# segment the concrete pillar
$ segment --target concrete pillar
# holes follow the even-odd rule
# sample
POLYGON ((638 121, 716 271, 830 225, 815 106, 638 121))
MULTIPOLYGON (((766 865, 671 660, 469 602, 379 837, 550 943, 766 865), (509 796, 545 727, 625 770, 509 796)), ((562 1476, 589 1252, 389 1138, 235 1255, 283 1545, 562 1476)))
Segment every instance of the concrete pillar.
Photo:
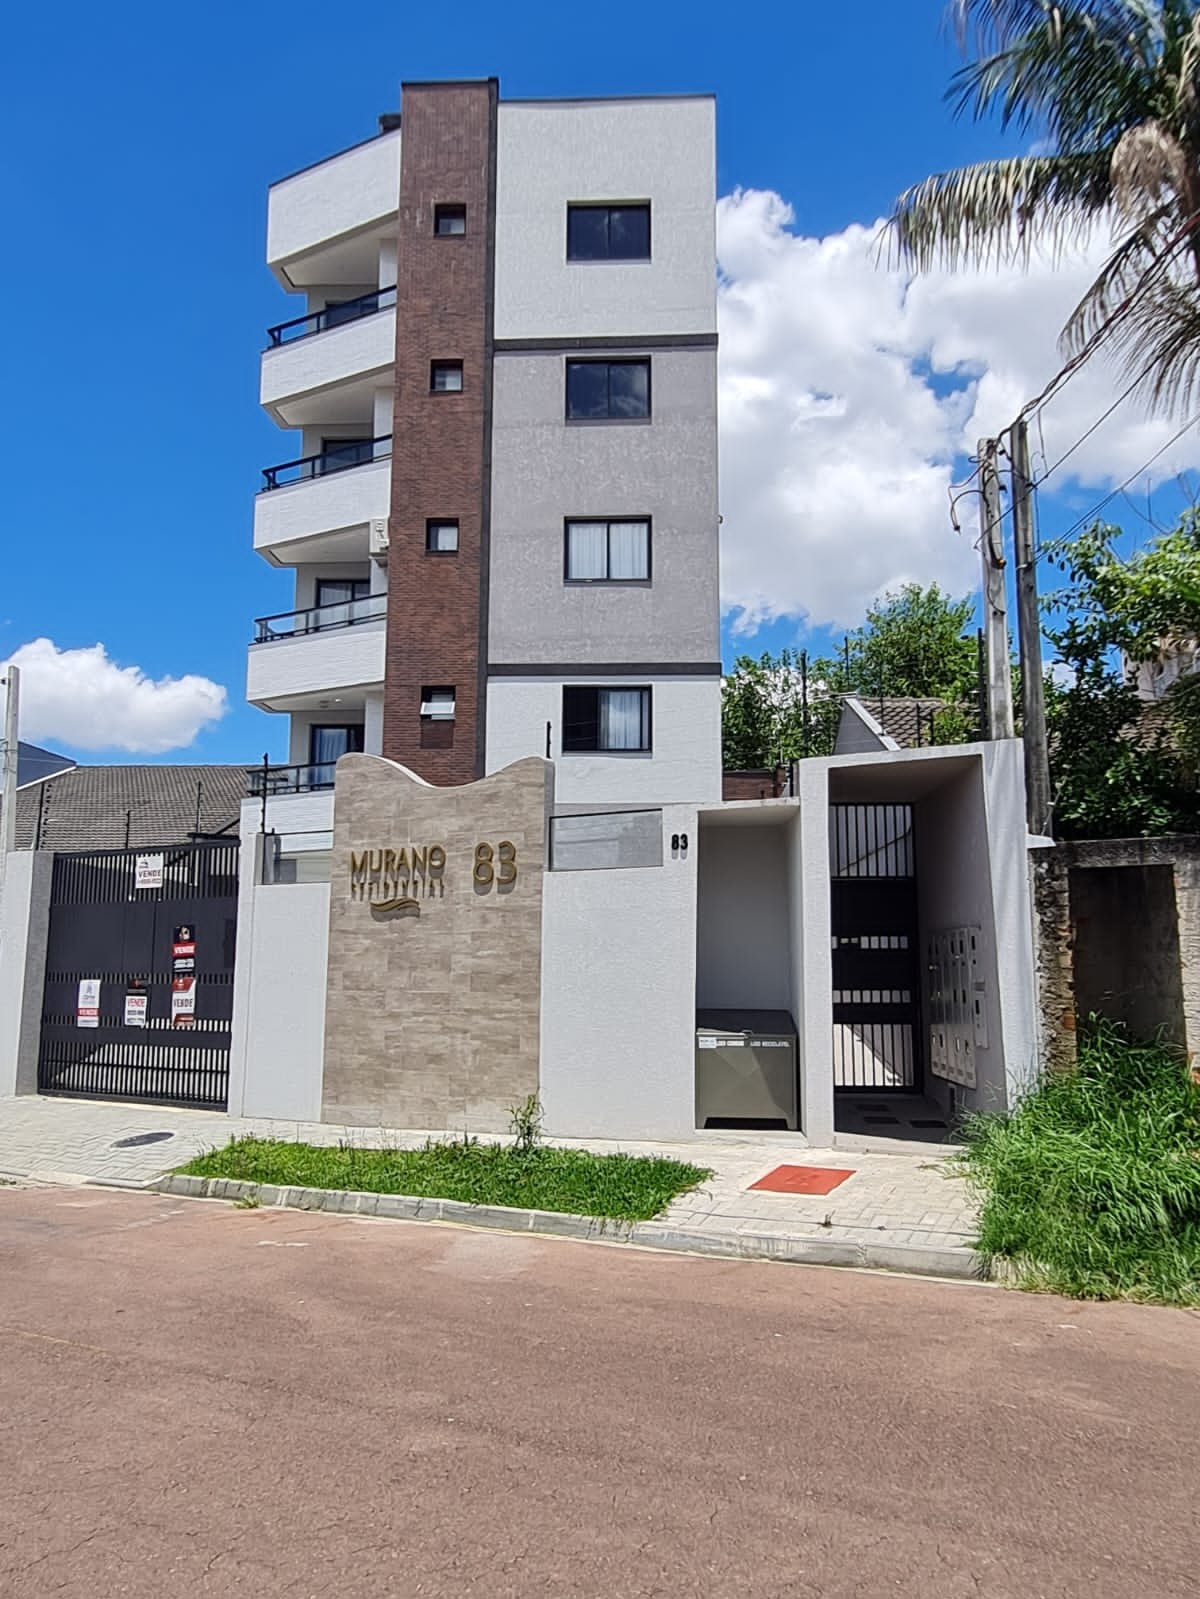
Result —
POLYGON ((36 1092, 40 1032, 47 947, 53 856, 51 852, 16 851, 6 856, 3 894, 0 898, 0 1096, 36 1092))
POLYGON ((364 735, 364 753, 378 755, 382 753, 383 719, 383 695, 382 690, 367 692, 365 696, 364 735))
POLYGON ((811 1146, 831 1147, 834 1139, 831 907, 828 805, 828 771, 822 764, 801 762, 796 764, 799 813, 790 837, 790 908, 793 973, 793 1009, 798 1028, 801 1127, 811 1146))

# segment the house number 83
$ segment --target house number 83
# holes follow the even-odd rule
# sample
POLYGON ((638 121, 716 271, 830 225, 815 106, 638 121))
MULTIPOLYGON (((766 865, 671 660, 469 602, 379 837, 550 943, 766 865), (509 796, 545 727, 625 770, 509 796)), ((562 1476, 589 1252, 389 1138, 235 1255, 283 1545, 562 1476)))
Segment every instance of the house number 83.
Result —
POLYGON ((483 888, 490 888, 494 883, 499 887, 508 887, 516 882, 518 873, 515 845, 508 841, 502 841, 494 847, 490 843, 482 842, 476 845, 474 854, 473 877, 475 884, 483 888))

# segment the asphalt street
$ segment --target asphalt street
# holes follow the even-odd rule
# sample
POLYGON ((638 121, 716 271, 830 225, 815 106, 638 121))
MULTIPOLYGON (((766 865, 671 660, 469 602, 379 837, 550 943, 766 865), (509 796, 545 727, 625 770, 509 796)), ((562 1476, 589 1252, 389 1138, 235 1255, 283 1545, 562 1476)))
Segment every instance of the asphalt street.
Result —
POLYGON ((1200 1317, 1183 1311, 1073 1303, 990 1288, 821 1269, 693 1258, 455 1228, 259 1210, 92 1188, 0 1188, 0 1591, 7 1599, 331 1596, 780 1596, 1019 1596, 1195 1596, 1198 1590, 1195 1439, 1200 1413, 1200 1317))

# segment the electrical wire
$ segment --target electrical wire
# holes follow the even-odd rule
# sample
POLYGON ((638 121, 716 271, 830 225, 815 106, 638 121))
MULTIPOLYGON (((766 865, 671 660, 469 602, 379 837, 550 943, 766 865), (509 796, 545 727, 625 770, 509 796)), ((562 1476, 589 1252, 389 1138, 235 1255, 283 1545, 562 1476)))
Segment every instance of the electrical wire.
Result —
POLYGON ((1191 428, 1200 422, 1200 411, 1190 418, 1143 464, 1081 516, 1063 533, 1046 545, 1039 545, 1035 550, 1035 558, 1050 558, 1072 538, 1074 534, 1091 521, 1115 498, 1121 494, 1191 428))

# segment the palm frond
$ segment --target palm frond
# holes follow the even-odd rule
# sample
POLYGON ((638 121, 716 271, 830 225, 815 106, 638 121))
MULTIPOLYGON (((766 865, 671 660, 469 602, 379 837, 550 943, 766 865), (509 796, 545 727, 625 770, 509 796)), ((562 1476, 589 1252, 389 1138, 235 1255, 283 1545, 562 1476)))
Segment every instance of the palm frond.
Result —
POLYGON ((1148 285, 1157 270, 1165 270, 1158 227, 1169 214, 1169 208, 1163 208, 1132 231, 1111 255, 1071 314, 1060 336, 1060 345, 1066 355, 1074 356, 1100 341, 1101 336, 1141 287, 1148 285))
POLYGON ((975 265, 1014 259, 1026 263, 1036 242, 1056 251, 1087 235, 1095 221, 1112 204, 1108 156, 1102 154, 1031 156, 985 162, 933 176, 902 194, 888 222, 888 242, 894 254, 921 272, 935 265, 975 265))
POLYGON ((1155 408, 1170 412, 1192 411, 1200 395, 1200 289, 1194 281, 1158 281, 1153 288, 1136 297, 1126 315, 1114 323, 1110 345, 1129 370, 1144 373, 1141 388, 1155 408))
POLYGON ((1153 59, 1146 60, 1144 52, 1130 49, 1128 39, 1096 24, 1095 18, 1078 6, 1034 5, 1035 20, 1017 36, 967 64, 953 76, 947 95, 957 114, 970 113, 976 120, 997 111, 1002 127, 1039 128, 1059 150, 1093 149, 1110 143, 1128 128, 1160 111, 1159 78, 1153 59))
POLYGON ((964 50, 971 44, 982 54, 1005 50, 1014 41, 1049 18, 1050 23, 1063 27, 1079 24, 1091 27, 1100 35, 1135 41, 1149 55, 1163 5, 1155 0, 950 0, 949 16, 957 41, 964 50))

